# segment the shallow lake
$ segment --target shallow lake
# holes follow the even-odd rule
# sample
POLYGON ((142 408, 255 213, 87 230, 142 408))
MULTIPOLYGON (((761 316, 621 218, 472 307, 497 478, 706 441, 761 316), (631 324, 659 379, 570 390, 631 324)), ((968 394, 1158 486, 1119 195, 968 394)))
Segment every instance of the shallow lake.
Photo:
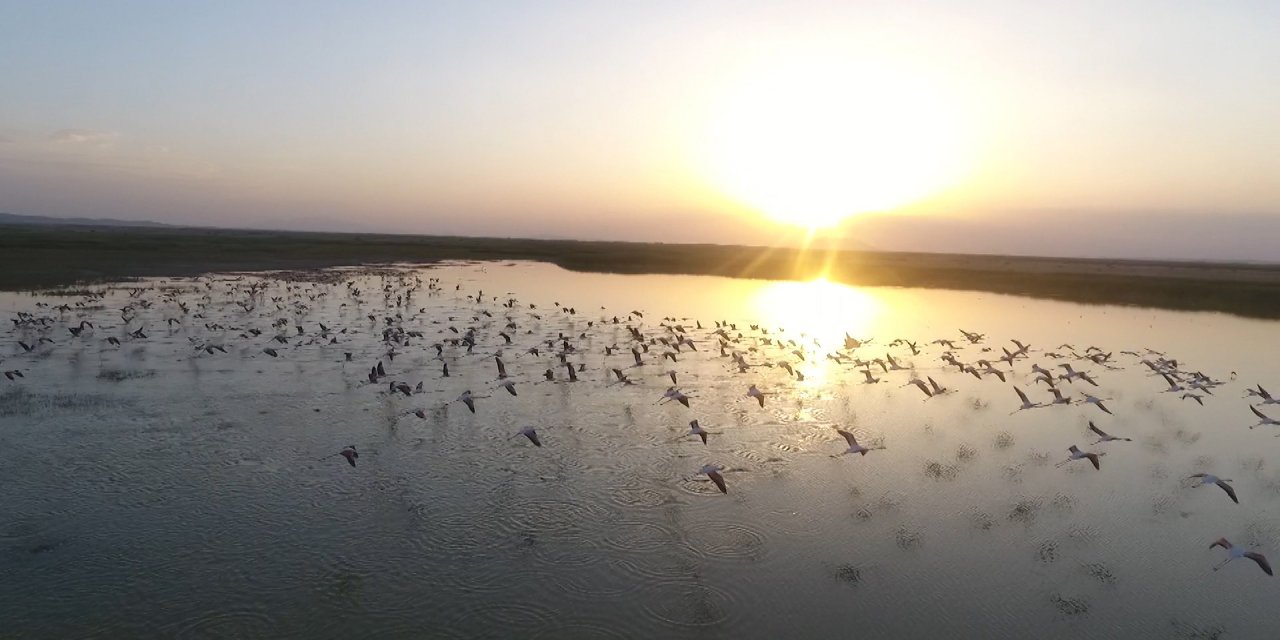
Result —
POLYGON ((574 273, 544 264, 486 263, 291 274, 227 275, 100 285, 58 294, 1 293, 0 368, 23 376, 0 380, 0 637, 268 637, 647 638, 714 637, 1155 638, 1276 637, 1280 584, 1245 557, 1213 570, 1228 554, 1209 545, 1221 536, 1280 561, 1280 473, 1267 458, 1280 447, 1275 426, 1260 426, 1249 406, 1280 419, 1280 406, 1245 394, 1258 384, 1280 393, 1279 323, 1217 314, 1075 304, 972 292, 851 287, 825 282, 770 282, 697 276, 632 276, 574 273), (1050 370, 1070 403, 1019 411, 1018 387, 1037 405, 1053 400, 1031 365, 1050 370), (1144 363, 1155 364, 1186 387, 1197 371, 1213 381, 1197 403, 1144 363), (1008 379, 965 373, 941 359, 948 352, 962 364, 988 360, 1008 379), (1205 472, 1232 479, 1238 505, 1222 490, 1187 478, 1205 472), (1069 445, 1105 454, 1096 471, 1087 459, 1065 462, 1069 445), (838 427, 878 450, 850 456, 838 427), (707 463, 724 467, 725 495, 699 470, 707 463), (907 382, 915 375, 948 390, 931 398, 907 382), (1031 348, 1011 363, 998 361, 1015 338, 1031 348), (1096 443, 1088 422, 1127 441, 1096 443), (494 356, 501 358, 517 396, 500 385, 494 356), (689 396, 689 407, 662 399, 672 385, 689 396), (349 444, 360 452, 354 468, 335 453, 349 444), (1097 381, 1062 380, 1066 363, 1097 381), (393 381, 422 386, 422 392, 391 392, 393 381), (688 432, 694 418, 709 433, 706 443, 688 432), (476 397, 474 414, 456 398, 469 389, 476 397), (1102 400, 1110 413, 1080 401, 1087 392, 1102 400), (763 407, 745 393, 753 383, 766 395, 763 407), (369 382, 370 368, 381 360, 387 376, 369 382), (541 448, 517 433, 535 426, 541 448), (960 330, 985 334, 974 344, 960 330))

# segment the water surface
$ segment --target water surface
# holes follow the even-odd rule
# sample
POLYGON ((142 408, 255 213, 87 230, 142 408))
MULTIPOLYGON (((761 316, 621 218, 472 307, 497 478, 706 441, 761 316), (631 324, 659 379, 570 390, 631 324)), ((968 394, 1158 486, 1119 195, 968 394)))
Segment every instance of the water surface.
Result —
POLYGON ((575 274, 544 264, 488 263, 331 274, 313 281, 293 275, 223 276, 93 286, 102 296, 0 293, 0 309, 50 318, 47 325, 0 328, 0 368, 25 374, 0 383, 0 571, 1 635, 16 637, 774 637, 783 636, 1131 638, 1272 637, 1279 584, 1245 559, 1211 571, 1226 554, 1208 544, 1221 536, 1280 559, 1280 478, 1267 458, 1280 444, 1272 427, 1257 428, 1243 389, 1259 382, 1280 392, 1280 373, 1271 352, 1280 324, 1225 315, 1072 304, 980 293, 677 276, 575 274), (1088 404, 1018 411, 1014 384, 1041 402, 1050 397, 1030 372, 1031 363, 1090 370, 1100 385, 1059 382, 1068 394, 1104 397, 1111 416, 1088 404), (1200 407, 1138 362, 1153 351, 1222 382, 1200 407), (1000 380, 961 373, 939 360, 948 338, 962 362, 997 359, 1013 338, 1033 346, 1000 380), (674 343, 678 323, 698 351, 652 344, 641 367, 633 367, 631 328, 674 343), (861 367, 825 358, 837 352, 868 360, 891 354, 909 371, 875 371, 881 383, 864 385, 861 367), (1194 488, 1185 476, 1197 471, 1233 478, 1240 506, 1215 487, 1194 488), (1071 444, 1106 453, 1097 472, 1085 460, 1055 467, 1071 444), (837 426, 886 449, 846 457, 837 426), (716 321, 733 323, 726 348, 753 366, 743 373, 719 352, 716 321), (906 382, 927 375, 955 392, 930 399, 906 382), (696 472, 708 462, 726 466, 727 496, 696 472), (692 406, 660 402, 672 369, 692 406), (432 344, 460 338, 474 327, 475 348, 444 344, 445 379, 432 344), (565 382, 561 335, 570 341, 579 381, 565 382), (1109 368, 1075 357, 1092 345, 1113 354, 1109 368), (496 355, 501 354, 519 396, 497 387, 496 355), (1095 444, 1087 422, 1134 441, 1095 444), (392 347, 382 341, 384 328, 422 333, 392 347), (350 443, 360 450, 357 467, 328 455, 350 443), (420 394, 387 393, 392 380, 424 385, 420 394), (525 424, 537 427, 543 448, 514 435, 525 424), (468 388, 479 397, 474 415, 454 399, 468 388), (693 418, 711 433, 707 445, 686 433, 693 418), (389 377, 370 385, 367 370, 381 359, 389 377), (751 383, 768 393, 764 409, 744 394, 751 383), (66 330, 83 319, 95 324, 76 339, 66 330), (960 329, 987 334, 981 344, 967 344, 960 329), (845 351, 845 333, 870 343, 845 351), (804 374, 801 382, 776 365, 782 361, 804 374), (615 384, 614 366, 637 384, 615 384), (417 277, 424 284, 397 306, 417 277))

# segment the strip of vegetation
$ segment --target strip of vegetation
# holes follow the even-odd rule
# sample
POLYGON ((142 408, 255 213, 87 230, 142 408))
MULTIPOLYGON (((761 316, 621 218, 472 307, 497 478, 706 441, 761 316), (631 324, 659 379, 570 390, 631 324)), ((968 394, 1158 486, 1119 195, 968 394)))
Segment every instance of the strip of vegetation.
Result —
POLYGON ((1171 309, 1217 311, 1251 317, 1280 318, 1280 266, 1259 265, 850 251, 802 252, 798 250, 739 246, 318 233, 169 228, 0 226, 0 289, 29 289, 153 276, 184 276, 216 271, 279 269, 309 269, 345 265, 452 260, 533 260, 550 262, 572 270, 614 273, 702 274, 769 279, 807 279, 823 275, 829 279, 858 285, 920 287, 986 291, 1087 303, 1136 305, 1171 309))

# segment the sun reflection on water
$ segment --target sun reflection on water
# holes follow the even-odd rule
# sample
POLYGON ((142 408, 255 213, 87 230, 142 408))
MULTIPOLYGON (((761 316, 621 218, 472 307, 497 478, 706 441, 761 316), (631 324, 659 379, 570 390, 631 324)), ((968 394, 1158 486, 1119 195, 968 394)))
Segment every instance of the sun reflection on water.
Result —
POLYGON ((842 347, 846 334, 858 339, 866 339, 873 335, 877 320, 883 313, 885 304, 879 297, 864 290, 819 278, 808 282, 775 282, 767 284, 756 293, 752 305, 762 327, 772 332, 778 331, 777 338, 784 341, 794 340, 800 350, 804 352, 807 365, 803 367, 806 383, 819 384, 825 379, 828 366, 833 364, 824 357, 842 347))

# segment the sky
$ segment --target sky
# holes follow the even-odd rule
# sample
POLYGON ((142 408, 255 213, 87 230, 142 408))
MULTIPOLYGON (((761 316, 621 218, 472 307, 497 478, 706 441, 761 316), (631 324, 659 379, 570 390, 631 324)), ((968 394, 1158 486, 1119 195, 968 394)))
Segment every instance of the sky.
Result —
POLYGON ((599 2, 83 2, 0 0, 0 212, 65 217, 105 217, 208 226, 641 241, 794 244, 810 238, 875 249, 1116 257, 1280 261, 1280 3, 1272 1, 972 2, 669 1, 599 2))

